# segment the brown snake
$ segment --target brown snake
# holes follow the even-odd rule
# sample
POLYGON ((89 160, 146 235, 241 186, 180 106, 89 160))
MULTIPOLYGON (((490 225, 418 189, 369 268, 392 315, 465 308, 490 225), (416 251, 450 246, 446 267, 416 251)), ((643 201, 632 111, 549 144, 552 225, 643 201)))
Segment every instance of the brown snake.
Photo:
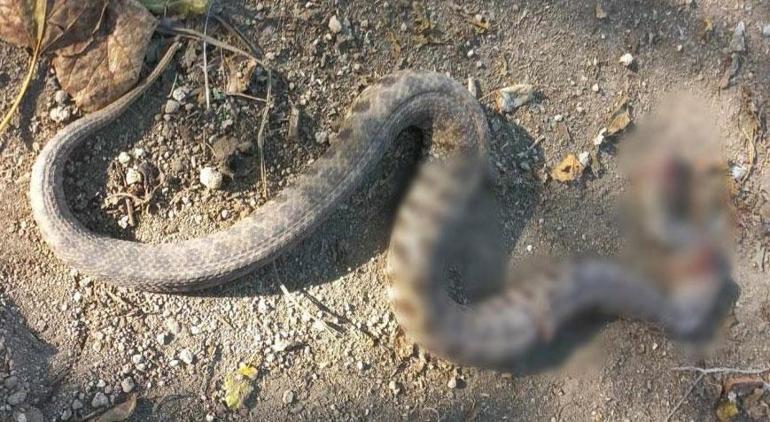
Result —
POLYGON ((474 195, 484 183, 486 154, 490 135, 485 116, 479 104, 460 84, 439 73, 402 71, 386 76, 357 96, 331 148, 292 184, 249 216, 227 229, 203 237, 172 243, 150 244, 114 239, 91 232, 78 221, 68 207, 63 188, 63 170, 71 152, 95 132, 117 118, 135 100, 144 93, 169 64, 179 44, 173 45, 145 81, 108 107, 87 115, 62 129, 43 148, 34 165, 31 178, 30 197, 34 216, 43 238, 58 257, 72 267, 119 286, 162 292, 186 292, 226 283, 272 261, 317 227, 361 182, 406 127, 420 127, 443 133, 442 142, 433 141, 432 150, 450 158, 436 161, 445 165, 423 165, 398 214, 388 253, 391 303, 398 319, 408 334, 433 352, 459 362, 488 366, 517 357, 538 344, 546 343, 563 324, 579 314, 591 309, 643 319, 660 325, 676 334, 688 334, 701 329, 726 278, 721 266, 707 250, 690 244, 672 249, 671 255, 691 263, 665 288, 613 262, 593 260, 570 261, 559 265, 545 280, 523 288, 511 288, 484 301, 468 306, 459 304, 442 291, 441 273, 436 268, 447 240, 445 235, 467 209, 474 207, 474 195))

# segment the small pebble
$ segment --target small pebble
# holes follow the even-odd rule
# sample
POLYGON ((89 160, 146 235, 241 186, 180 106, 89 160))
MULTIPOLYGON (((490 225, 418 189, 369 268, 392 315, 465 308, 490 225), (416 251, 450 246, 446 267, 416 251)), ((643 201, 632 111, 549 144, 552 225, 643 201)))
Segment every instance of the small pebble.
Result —
POLYGON ((94 397, 91 403, 92 407, 97 408, 106 406, 109 404, 109 400, 107 396, 102 392, 97 392, 94 396, 94 397))
POLYGON ((187 87, 181 86, 183 87, 178 87, 173 90, 172 93, 172 98, 176 101, 180 103, 184 101, 189 91, 187 87))
POLYGON ((447 387, 451 389, 457 389, 460 382, 460 380, 456 377, 454 376, 448 381, 447 386, 447 387))
POLYGON ((126 172, 125 178, 126 182, 127 185, 131 185, 138 184, 142 182, 142 175, 140 172, 133 168, 129 168, 126 172))
POLYGON ((627 53, 620 57, 619 62, 625 66, 626 67, 630 67, 634 62, 634 57, 629 53, 627 53))
POLYGON ((135 383, 133 379, 131 377, 127 377, 121 381, 121 389, 122 389, 124 393, 128 393, 132 391, 135 387, 135 383))
POLYGON ((320 131, 315 133, 315 139, 316 143, 320 144, 324 144, 327 142, 328 138, 328 133, 325 131, 320 131))
POLYGON ((164 345, 168 344, 170 339, 170 337, 168 333, 162 332, 164 333, 161 333, 156 336, 156 340, 159 344, 164 345))
POLYGON ((328 26, 331 32, 336 34, 342 31, 342 25, 336 15, 331 17, 329 21, 328 26))
POLYGON ((180 108, 180 103, 175 100, 171 99, 169 99, 166 103, 164 109, 164 110, 166 114, 172 114, 177 112, 180 108))
POLYGON ((598 83, 594 83, 596 84, 593 84, 592 88, 591 88, 593 92, 598 93, 600 89, 598 83))
POLYGON ((207 188, 215 190, 221 188, 223 183, 223 176, 221 172, 213 167, 205 167, 201 169, 199 178, 201 183, 207 188))
POLYGON ((72 411, 69 409, 65 409, 61 412, 60 417, 60 419, 63 421, 68 421, 72 416, 72 411))
POLYGON ((294 392, 291 390, 286 390, 283 394, 282 399, 283 403, 288 405, 294 402, 295 396, 294 397, 294 392))
POLYGON ((190 350, 185 348, 179 352, 178 357, 181 361, 188 365, 191 365, 194 361, 194 356, 190 350))
POLYGON ((62 106, 58 106, 50 110, 49 115, 50 119, 55 122, 60 123, 68 121, 72 116, 71 108, 62 106))
POLYGON ((121 152, 118 156, 118 162, 124 165, 127 165, 131 160, 131 156, 126 152, 121 152))
POLYGON ((770 38, 770 23, 765 25, 764 26, 762 32, 763 36, 769 38, 770 38))
POLYGON ((65 105, 67 101, 68 97, 68 94, 63 90, 57 90, 54 95, 54 101, 59 105, 65 105))
POLYGON ((9 395, 6 399, 7 403, 12 406, 14 406, 18 405, 22 403, 26 400, 27 395, 26 391, 22 390, 21 390, 9 395))

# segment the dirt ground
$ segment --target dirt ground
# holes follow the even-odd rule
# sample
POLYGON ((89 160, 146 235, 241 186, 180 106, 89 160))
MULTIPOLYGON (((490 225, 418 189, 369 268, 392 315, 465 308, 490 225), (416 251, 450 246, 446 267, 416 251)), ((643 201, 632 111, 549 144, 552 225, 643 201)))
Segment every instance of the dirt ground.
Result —
MULTIPOLYGON (((740 203, 733 275, 740 295, 712 346, 695 349, 670 340, 653 327, 621 319, 602 324, 594 335, 556 366, 523 368, 509 373, 460 367, 413 352, 403 342, 385 299, 384 253, 397 200, 417 156, 417 147, 400 147, 386 158, 366 184, 315 233, 277 263, 226 286, 192 295, 159 295, 119 289, 62 266, 39 237, 27 199, 30 168, 41 145, 65 124, 50 119, 58 83, 44 64, 13 126, 0 142, 0 420, 30 420, 70 420, 85 419, 137 392, 137 408, 130 420, 542 420, 665 420, 689 389, 698 374, 671 370, 679 366, 762 368, 770 366, 770 286, 766 272, 770 208, 759 199, 770 190, 767 138, 755 145, 758 158, 735 194, 740 203), (231 411, 223 404, 225 381, 242 363, 257 369, 242 407, 231 411), (324 328, 318 317, 340 329, 324 328)), ((493 134, 492 159, 498 169, 497 192, 510 255, 520 257, 539 252, 562 256, 589 251, 612 255, 619 245, 613 205, 624 184, 613 149, 592 144, 619 99, 628 96, 636 121, 672 92, 687 92, 714 112, 706 120, 718 126, 724 159, 746 168, 751 159, 740 122, 746 92, 761 109, 770 97, 770 37, 763 37, 762 27, 770 23, 770 1, 696 0, 606 1, 602 6, 608 17, 599 20, 594 0, 530 1, 276 1, 237 0, 226 4, 222 12, 258 44, 276 79, 265 150, 269 193, 280 189, 327 148, 349 104, 361 88, 400 67, 442 71, 465 83, 469 76, 477 80, 493 134), (544 182, 542 175, 568 154, 594 151, 600 162, 577 183, 544 182), (537 87, 538 99, 510 114, 495 110, 493 90, 524 81, 537 87), (737 55, 743 63, 727 88, 719 89, 730 60, 733 29, 745 22, 747 49, 737 55), (292 107, 301 111, 297 137, 289 133, 292 107), (635 57, 633 70, 617 62, 627 52, 635 57), (330 30, 329 21, 335 15, 342 25, 339 34, 330 30)), ((265 201, 253 146, 234 153, 226 146, 253 142, 262 104, 251 99, 221 95, 233 59, 209 47, 213 112, 204 112, 201 44, 194 44, 155 87, 76 155, 67 170, 66 191, 72 207, 88 228, 116 237, 155 243, 193 237, 231 225, 265 201), (166 175, 148 210, 137 210, 136 226, 124 228, 126 211, 106 200, 120 179, 114 170, 134 166, 143 159, 166 175), (235 174, 221 190, 205 190, 197 177, 203 166, 222 166, 225 154, 235 174), (178 87, 186 93, 179 110, 167 114, 168 99, 178 87), (128 153, 126 166, 117 162, 122 152, 128 153)), ((671 421, 718 420, 724 374, 704 376, 675 412, 671 421)), ((0 43, 0 110, 7 110, 24 75, 28 54, 0 43)), ((769 420, 770 392, 738 401, 736 420, 769 420)), ((257 70, 247 94, 264 98, 266 74, 257 70)), ((214 35, 235 42, 224 30, 212 24, 214 35)), ((419 137, 407 132, 405 142, 419 137)))

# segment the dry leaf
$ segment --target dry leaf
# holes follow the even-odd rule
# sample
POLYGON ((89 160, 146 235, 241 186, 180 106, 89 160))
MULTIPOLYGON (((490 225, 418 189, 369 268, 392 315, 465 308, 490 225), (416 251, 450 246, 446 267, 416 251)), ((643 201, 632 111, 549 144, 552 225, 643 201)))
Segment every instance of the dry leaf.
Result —
POLYGON ((146 48, 157 23, 154 17, 136 0, 111 0, 107 8, 102 24, 92 40, 74 44, 58 51, 53 63, 57 76, 62 87, 82 110, 91 111, 101 108, 118 98, 134 85, 138 79, 142 66, 146 48))
POLYGON ((248 58, 236 58, 228 61, 228 79, 226 89, 227 94, 238 94, 246 91, 256 68, 257 63, 254 59, 248 58))
POLYGON ((530 84, 517 84, 499 89, 496 103, 499 111, 505 113, 510 112, 528 103, 534 98, 535 90, 534 86, 530 84))
POLYGON ((43 50, 54 50, 91 39, 94 34, 99 28, 109 0, 81 0, 77 1, 55 0, 47 14, 47 28, 43 43, 43 50))
POLYGON ((223 384, 224 396, 225 404, 231 409, 235 409, 241 406, 245 398, 253 391, 253 387, 250 382, 256 378, 258 371, 255 367, 245 364, 241 364, 237 370, 227 375, 223 384))
POLYGON ((24 47, 34 47, 38 38, 38 31, 43 29, 42 22, 46 20, 45 31, 42 42, 41 51, 57 49, 73 43, 88 40, 98 28, 108 0, 81 0, 77 1, 59 0, 48 0, 49 6, 47 13, 43 17, 43 6, 47 4, 42 0, 0 0, 0 38, 17 45, 24 47))
POLYGON ((560 182, 568 182, 576 180, 582 174, 583 166, 574 154, 568 154, 557 167, 552 170, 551 175, 554 179, 560 182))
POLYGON ((611 116, 604 135, 607 136, 612 136, 621 132, 627 128, 632 121, 630 114, 628 103, 628 100, 624 98, 616 110, 611 116))
POLYGON ((136 406, 137 394, 132 392, 123 403, 116 405, 95 419, 94 422, 119 422, 127 420, 133 413, 136 406))
POLYGON ((36 42, 37 26, 33 17, 35 10, 35 0, 0 0, 0 39, 22 47, 30 47, 34 46, 36 42))

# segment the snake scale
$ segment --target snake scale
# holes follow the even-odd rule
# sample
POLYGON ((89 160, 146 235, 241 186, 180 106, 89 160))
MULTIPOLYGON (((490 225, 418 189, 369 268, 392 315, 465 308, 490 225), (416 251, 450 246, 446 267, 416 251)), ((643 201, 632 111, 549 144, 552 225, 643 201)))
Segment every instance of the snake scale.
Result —
POLYGON ((507 288, 501 293, 471 305, 461 305, 442 290, 441 272, 436 269, 449 230, 474 203, 474 192, 481 188, 488 173, 484 169, 490 135, 483 109, 462 85, 444 75, 431 72, 401 71, 386 76, 362 92, 355 100, 336 137, 336 142, 295 181, 249 216, 224 230, 199 238, 172 243, 150 244, 120 240, 93 233, 77 220, 67 204, 63 188, 64 166, 73 150, 87 140, 90 135, 114 120, 144 93, 170 63, 179 43, 173 44, 147 79, 114 103, 66 126, 44 145, 33 167, 30 185, 31 208, 42 236, 59 259, 81 271, 119 286, 159 292, 184 292, 208 288, 233 280, 272 261, 317 227, 361 182, 406 127, 416 127, 444 131, 443 142, 433 142, 438 156, 447 156, 422 165, 396 217, 388 254, 389 295, 394 312, 408 335, 431 351, 456 362, 490 367, 524 354, 536 345, 548 342, 563 324, 590 309, 637 318, 658 324, 674 334, 688 335, 702 328, 726 276, 709 254, 687 246, 689 266, 678 273, 674 284, 664 288, 613 262, 601 260, 567 260, 552 269, 551 274, 522 288, 507 288))

